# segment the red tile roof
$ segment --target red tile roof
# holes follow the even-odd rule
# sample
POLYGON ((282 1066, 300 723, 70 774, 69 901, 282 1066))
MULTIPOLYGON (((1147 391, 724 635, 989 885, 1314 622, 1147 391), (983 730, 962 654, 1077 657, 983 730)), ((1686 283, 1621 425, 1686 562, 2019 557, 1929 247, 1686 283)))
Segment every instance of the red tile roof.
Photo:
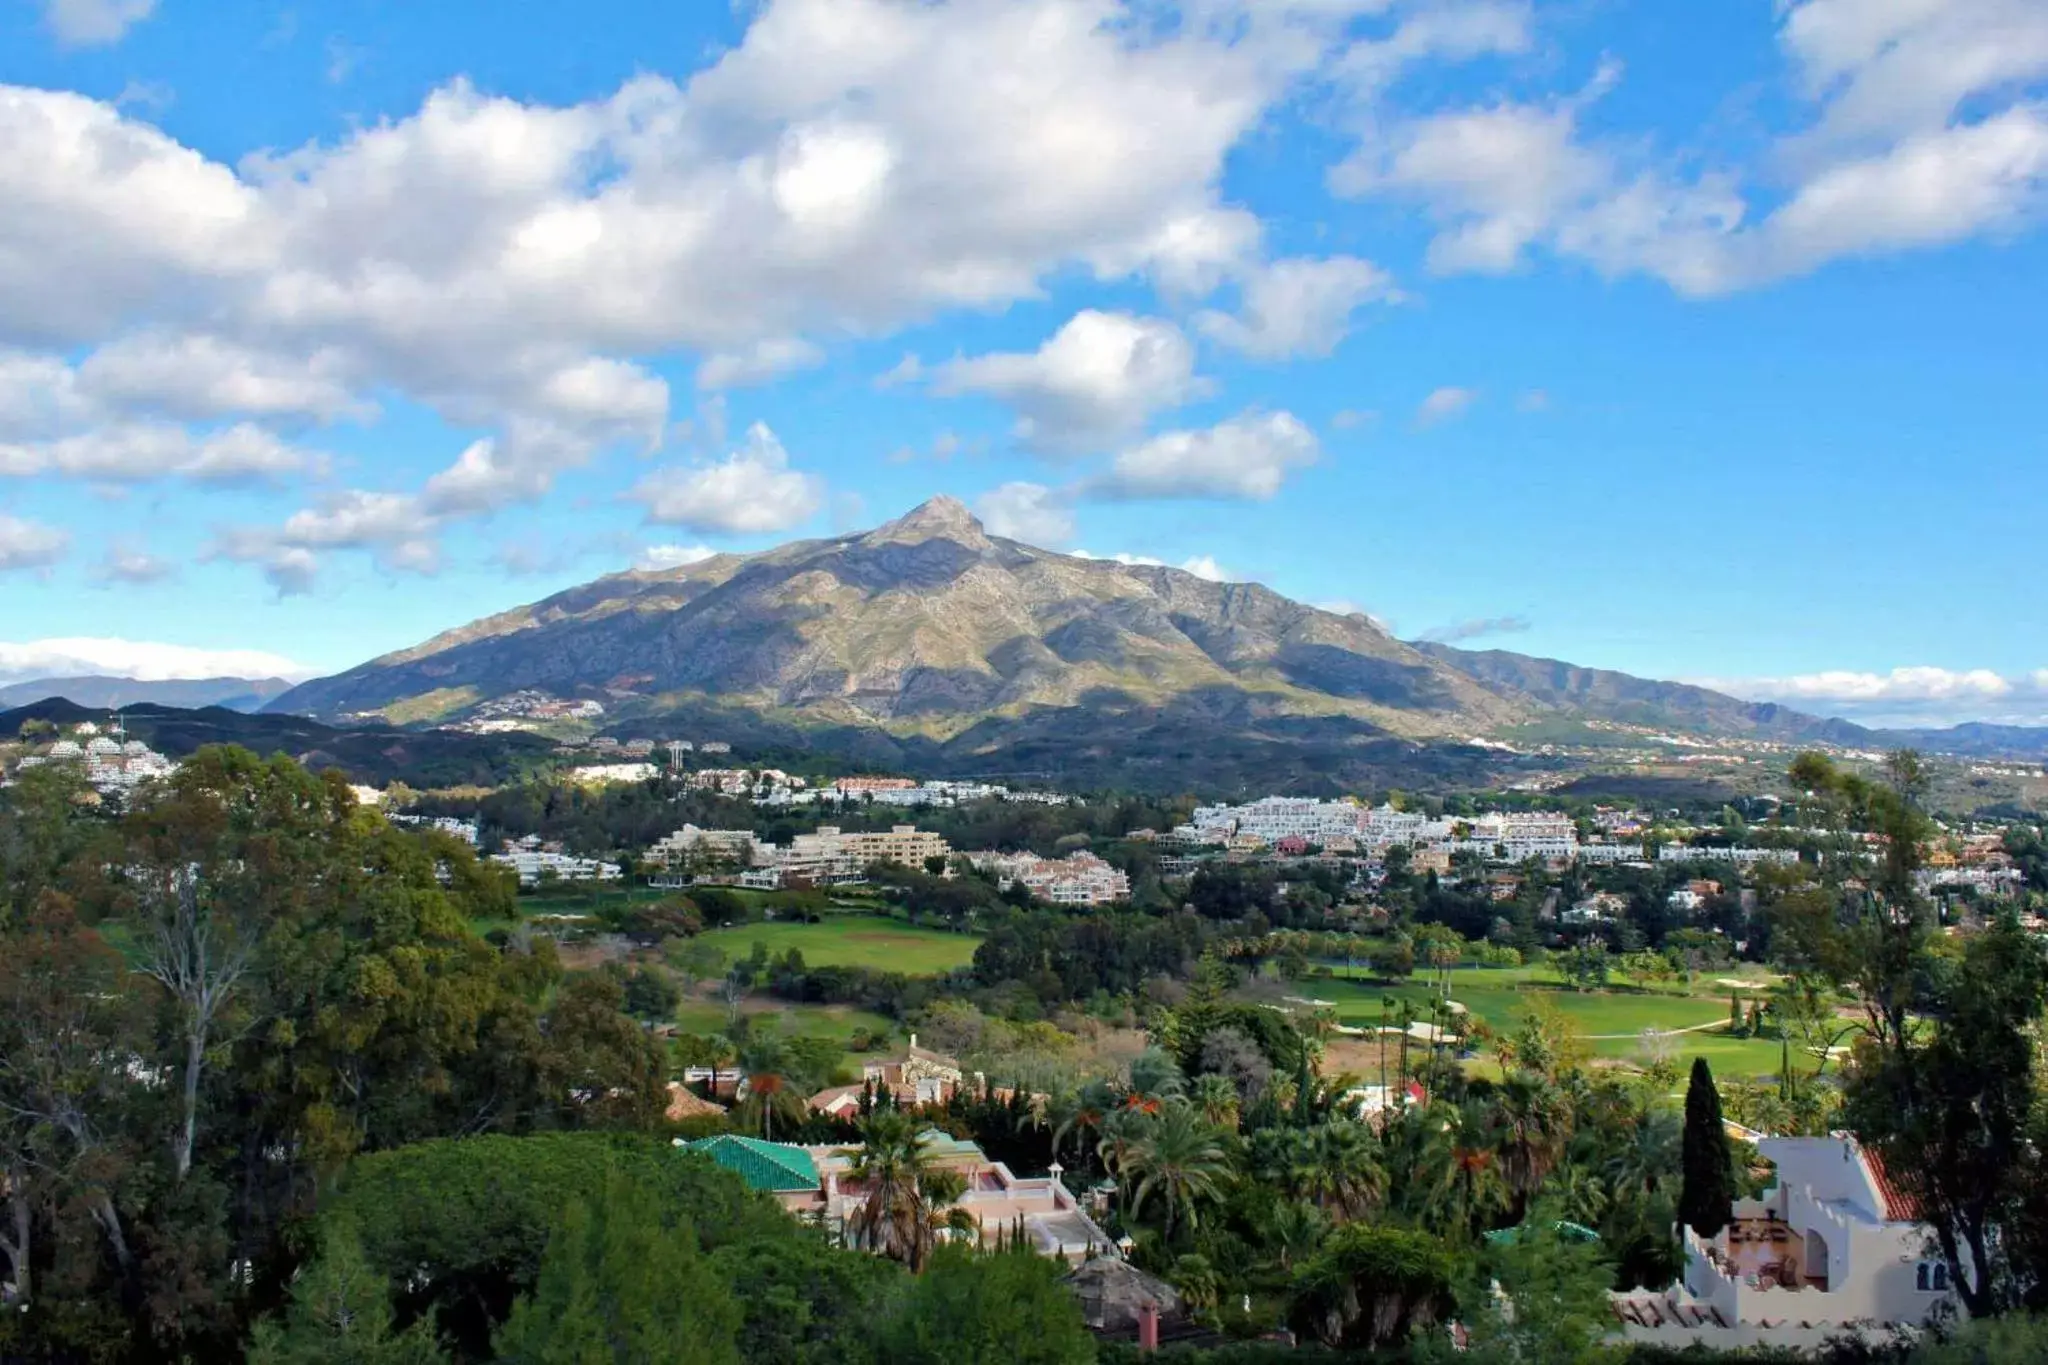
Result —
POLYGON ((1896 1222, 1919 1222, 1921 1215, 1918 1199, 1892 1179, 1879 1153, 1872 1148, 1864 1147, 1859 1151, 1883 1202, 1886 1220, 1896 1222))

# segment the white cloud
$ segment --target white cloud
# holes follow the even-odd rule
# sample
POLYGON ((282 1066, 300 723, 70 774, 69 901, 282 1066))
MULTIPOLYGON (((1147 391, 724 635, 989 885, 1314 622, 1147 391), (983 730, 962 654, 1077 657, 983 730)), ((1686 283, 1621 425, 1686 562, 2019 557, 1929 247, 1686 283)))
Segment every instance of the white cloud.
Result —
POLYGON ((1018 437, 1037 448, 1055 451, 1093 450, 1140 430, 1152 413, 1177 406, 1206 391, 1194 374, 1194 348, 1172 322, 1089 309, 1076 314, 1035 352, 991 354, 948 362, 934 370, 934 386, 940 394, 984 393, 1006 402, 1019 413, 1018 437))
POLYGON ((771 429, 758 421, 748 431, 742 447, 717 464, 661 468, 642 479, 628 496, 643 505, 648 521, 714 534, 756 534, 786 530, 807 520, 823 506, 823 480, 789 468, 788 454, 771 429))
POLYGON ((739 350, 721 352, 708 357, 697 367, 696 382, 700 389, 715 390, 758 384, 796 370, 814 367, 824 361, 825 354, 819 346, 800 338, 772 338, 759 341, 739 350))
POLYGON ((1320 610, 1342 616, 1361 616, 1383 634, 1393 635, 1395 631, 1392 621, 1371 612, 1351 599, 1326 599, 1309 604, 1320 610))
POLYGON ((440 540, 443 521, 414 494, 350 489, 323 494, 312 506, 293 512, 279 527, 228 527, 220 530, 204 556, 257 565, 282 596, 310 591, 320 569, 320 553, 338 550, 367 550, 381 567, 391 571, 425 574, 437 573, 442 563, 440 540))
POLYGON ((1427 252, 1433 271, 1502 273, 1520 266, 1526 249, 1553 230, 1562 213, 1606 190, 1614 175, 1607 158, 1580 145, 1576 139, 1577 101, 1561 101, 1548 105, 1499 104, 1416 119, 1397 126, 1383 142, 1368 143, 1330 173, 1331 188, 1344 195, 1387 194, 1421 201, 1443 226, 1427 252))
POLYGON ((1796 0, 1782 8, 1781 43, 1798 68, 1807 95, 1824 103, 1819 123, 1804 141, 1820 149, 1840 143, 1877 142, 1947 126, 1972 97, 2013 88, 2048 73, 2048 9, 2033 0, 1796 0))
POLYGON ((1061 545, 1072 539, 1075 528, 1070 494, 1033 482, 1016 481, 1003 484, 978 498, 973 509, 992 535, 1039 545, 1061 545))
POLYGON ((1198 316, 1197 326, 1212 339, 1261 359, 1276 360, 1302 356, 1328 356, 1346 335, 1353 312, 1367 302, 1394 298, 1391 276, 1371 262, 1356 257, 1337 256, 1324 259, 1289 258, 1253 269, 1240 283, 1241 305, 1236 315, 1211 310, 1198 316))
POLYGON ((1425 641, 1450 644, 1494 635, 1524 633, 1532 629, 1531 621, 1520 615, 1506 615, 1497 617, 1469 619, 1425 631, 1419 638, 1425 641))
POLYGON ((71 536, 62 530, 0 512, 0 573, 29 569, 46 568, 61 559, 69 548, 71 536))
POLYGON ((643 571, 664 571, 693 565, 714 557, 718 552, 704 545, 688 546, 677 544, 656 544, 644 548, 635 559, 634 568, 643 571))
POLYGON ((1478 394, 1474 389, 1445 385, 1436 389, 1426 396, 1418 406, 1416 421, 1421 426, 1431 426, 1448 421, 1462 414, 1476 401, 1478 394))
POLYGON ((79 367, 76 382, 81 395, 113 412, 154 411, 182 419, 203 420, 233 414, 267 417, 309 417, 327 421, 344 416, 370 416, 375 408, 353 394, 354 381, 342 352, 326 347, 302 356, 261 349, 201 333, 137 333, 123 337, 91 354, 79 367))
POLYGON ((1456 0, 1413 8, 1392 33, 1383 38, 1363 38, 1352 45, 1336 61, 1334 74, 1358 95, 1374 99, 1408 67, 1428 59, 1462 61, 1493 54, 1519 54, 1533 46, 1533 12, 1528 0, 1456 0))
POLYGON ((229 677, 305 679, 315 671, 287 657, 264 651, 241 649, 212 649, 108 637, 64 637, 19 641, 0 641, 0 680, 17 681, 48 677, 103 675, 151 681, 229 677))
POLYGON ((1224 567, 1211 555, 1196 555, 1175 563, 1155 557, 1122 552, 1106 555, 1096 555, 1084 550, 1077 549, 1069 552, 1073 557, 1085 559, 1105 559, 1125 566, 1175 568, 1211 582, 1233 582, 1242 581, 1239 576, 1224 567))
MULTIPOLYGON (((683 81, 646 74, 583 104, 555 107, 484 95, 460 80, 433 92, 417 110, 323 142, 226 166, 107 104, 67 93, 0 86, 0 342, 85 355, 107 421, 143 414, 198 418, 364 417, 373 396, 395 390, 489 436, 427 494, 440 515, 473 515, 547 492, 556 476, 612 441, 641 441, 666 427, 666 387, 618 357, 693 354, 708 387, 764 379, 813 358, 816 334, 875 336, 954 308, 997 308, 1034 295, 1061 270, 1189 288, 1256 259, 1259 220, 1220 199, 1230 149, 1343 39, 1338 11, 1321 4, 1202 4, 1172 27, 1112 0, 906 5, 890 0, 771 0, 751 8, 741 41, 683 81), (602 364, 627 368, 660 410, 629 422, 569 413, 548 377, 602 364)), ((141 0, 66 1, 51 12, 140 15, 141 0)))
POLYGON ((102 560, 91 569, 91 579, 105 587, 115 584, 146 585, 173 579, 178 573, 176 564, 141 549, 119 545, 109 548, 102 560))
POLYGON ((119 42, 131 27, 149 17, 154 11, 156 0, 43 0, 45 22, 61 44, 74 47, 110 45, 119 42))
POLYGON ((1991 669, 1952 669, 1935 666, 1906 666, 1883 672, 1832 670, 1783 677, 1698 679, 1699 684, 1751 700, 1780 702, 1801 709, 1881 725, 1943 725, 1969 720, 2022 724, 2048 724, 2048 669, 2008 676, 1991 669))
POLYGON ((1108 498, 1184 497, 1266 500, 1276 495, 1290 472, 1315 464, 1321 451, 1315 434, 1291 413, 1247 411, 1207 429, 1167 431, 1117 455, 1107 476, 1093 485, 1093 492, 1108 498))
POLYGON ((205 483, 273 481, 323 468, 324 457, 288 444, 264 428, 245 423, 202 433, 178 425, 156 422, 135 422, 98 427, 87 432, 50 441, 0 445, 0 476, 28 477, 55 475, 113 483, 173 478, 205 483))
POLYGON ((1681 180, 1656 167, 1648 145, 1587 138, 1579 128, 1582 112, 1620 78, 1609 64, 1576 96, 1372 120, 1357 150, 1330 174, 1331 187, 1340 194, 1389 196, 1416 202, 1439 226, 1427 256, 1436 271, 1500 273, 1520 267, 1539 246, 1612 275, 1647 272, 1687 295, 1721 294, 1813 271, 1835 260, 1923 249, 2016 230, 2048 209, 2048 111, 2034 87, 2048 72, 2048 8, 2029 0, 1790 0, 1779 37, 1815 113, 1812 127, 1779 140, 1764 157, 1765 180, 1785 185, 1774 204, 1722 168, 1681 180))

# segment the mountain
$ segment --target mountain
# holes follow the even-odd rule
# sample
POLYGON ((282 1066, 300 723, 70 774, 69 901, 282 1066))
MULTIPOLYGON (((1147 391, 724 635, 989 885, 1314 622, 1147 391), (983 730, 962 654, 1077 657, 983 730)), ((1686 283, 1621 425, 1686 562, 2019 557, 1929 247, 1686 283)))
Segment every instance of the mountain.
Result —
POLYGON ((871 532, 796 543, 753 555, 723 555, 680 569, 616 574, 289 691, 266 709, 332 718, 445 719, 522 688, 602 700, 613 713, 698 716, 736 726, 766 726, 782 741, 866 742, 879 762, 912 750, 945 766, 1022 768, 1087 760, 1107 769, 1206 748, 1226 775, 1239 770, 1227 749, 1274 764, 1309 747, 1394 745, 1466 737, 1523 718, 1527 709, 1388 635, 1362 615, 1340 615, 1297 604, 1259 585, 1214 583, 1177 569, 1066 556, 990 535, 960 502, 940 497, 871 532))
MULTIPOLYGON (((528 778, 553 758, 553 742, 531 734, 473 735, 459 732, 405 730, 390 726, 332 727, 296 714, 257 714, 220 707, 182 708, 141 702, 123 711, 124 733, 173 758, 182 758, 206 744, 237 744, 264 755, 283 752, 316 769, 340 768, 354 780, 382 786, 396 779, 420 788, 472 785, 495 786, 528 778)), ((0 735, 13 736, 30 720, 70 726, 84 721, 105 722, 107 710, 52 697, 0 712, 0 735)))
POLYGON ((1502 696, 1521 699, 1530 705, 1580 718, 1728 736, 1749 737, 1795 743, 1820 742, 1850 745, 1874 742, 1873 732, 1849 722, 1813 716, 1771 703, 1747 702, 1695 685, 1659 681, 1501 650, 1470 651, 1435 642, 1416 642, 1416 648, 1502 696))
POLYGON ((614 574, 290 690, 264 709, 350 724, 415 725, 460 719, 518 690, 603 702, 612 733, 728 738, 753 755, 810 750, 935 775, 1038 775, 1081 784, 1300 790, 1481 782, 1524 761, 1465 741, 1528 722, 1600 720, 1797 743, 1884 744, 1883 733, 1692 687, 1509 653, 1399 642, 1361 614, 1340 615, 1299 604, 1256 584, 1215 583, 1176 569, 1062 555, 990 535, 961 503, 941 496, 876 530, 714 558, 681 568, 614 574))
POLYGON ((110 676, 86 676, 38 679, 0 686, 0 708, 16 707, 51 698, 63 698, 89 708, 115 709, 146 703, 183 708, 220 707, 252 713, 291 688, 291 684, 280 678, 254 680, 236 677, 219 677, 203 679, 146 681, 110 676))

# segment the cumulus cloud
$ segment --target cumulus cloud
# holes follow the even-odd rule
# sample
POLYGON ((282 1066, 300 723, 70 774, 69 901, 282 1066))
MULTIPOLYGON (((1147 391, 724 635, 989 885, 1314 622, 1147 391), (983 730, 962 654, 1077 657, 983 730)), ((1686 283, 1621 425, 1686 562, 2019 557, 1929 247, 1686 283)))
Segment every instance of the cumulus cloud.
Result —
POLYGON ((1264 501, 1275 496, 1291 472, 1315 464, 1321 452, 1315 433, 1288 412, 1262 413, 1248 411, 1207 429, 1168 431, 1117 454, 1107 475, 1090 486, 1093 493, 1106 498, 1187 497, 1264 501))
POLYGON ((644 571, 664 571, 693 565, 714 557, 718 552, 704 545, 656 544, 644 548, 635 559, 634 568, 644 571))
POLYGON ((786 530, 811 518, 824 503, 824 484, 818 477, 789 468, 788 453, 771 429, 758 421, 748 431, 742 447, 715 464, 660 468, 642 479, 628 496, 643 506, 648 521, 713 534, 756 534, 786 530))
POLYGON ((1445 385, 1434 390, 1424 398, 1418 407, 1416 415, 1416 424, 1426 427, 1448 421, 1462 414, 1476 401, 1478 394, 1474 389, 1445 385))
POLYGON ((102 586, 122 585, 141 586, 165 581, 177 576, 178 569, 175 564, 140 548, 118 545, 110 548, 89 573, 93 581, 102 586))
POLYGON ((348 489, 323 494, 310 506, 291 513, 281 525, 268 527, 237 526, 220 529, 204 557, 256 565, 282 596, 309 592, 317 577, 322 553, 340 550, 365 550, 387 571, 427 574, 437 573, 442 563, 440 537, 443 521, 414 494, 348 489))
POLYGON ((792 371, 817 366, 825 359, 823 349, 801 338, 768 338, 737 350, 720 352, 706 358, 697 368, 696 383, 701 389, 716 390, 762 383, 792 371))
POLYGON ((1495 635, 1525 633, 1533 628, 1528 618, 1518 615, 1506 615, 1497 617, 1469 619, 1426 631, 1418 638, 1425 641, 1449 644, 1495 635))
POLYGON ((156 0, 43 0, 45 22, 60 43, 72 47, 103 46, 118 43, 134 25, 148 18, 154 12, 156 0))
POLYGON ((1779 702, 1801 709, 1882 725, 1950 724, 1972 719, 2018 724, 2048 724, 2048 669, 2010 676, 1991 669, 1953 669, 1936 666, 1902 666, 1883 672, 1836 670, 1778 677, 1699 679, 1701 685, 1748 699, 1779 702))
POLYGON ((53 474, 105 483, 119 483, 171 478, 203 483, 273 481, 323 468, 324 457, 291 445, 264 428, 246 423, 206 432, 168 423, 141 422, 110 425, 51 441, 0 445, 0 476, 28 477, 53 474))
POLYGON ((933 387, 941 394, 983 393, 1009 404, 1019 415, 1017 435, 1030 446, 1051 451, 1094 450, 1139 431, 1152 413, 1177 406, 1207 390, 1195 376, 1195 350, 1177 326, 1167 321, 1089 309, 1076 314, 1035 352, 990 354, 948 362, 934 370, 933 387))
POLYGON ((314 670, 290 658, 265 651, 242 649, 212 649, 110 637, 59 637, 20 641, 0 641, 0 679, 12 682, 47 677, 106 675, 146 681, 186 680, 218 677, 281 678, 298 681, 314 675, 314 670))
POLYGON ((68 550, 71 538, 68 532, 0 511, 0 573, 31 569, 44 569, 60 560, 68 550))
POLYGON ((1069 552, 1075 557, 1085 559, 1102 559, 1128 566, 1174 568, 1210 582, 1233 582, 1242 581, 1239 576, 1223 567, 1213 555, 1196 555, 1174 563, 1155 557, 1123 552, 1106 555, 1098 555, 1079 549, 1069 552))
POLYGON ((1646 144, 1586 136, 1580 116, 1621 77, 1618 66, 1607 65, 1576 95, 1381 118, 1329 178, 1337 194, 1390 197, 1416 203, 1438 226, 1427 261, 1439 273, 1499 273, 1519 268, 1539 246, 1612 275, 1646 272, 1688 295, 1722 294, 1813 271, 1835 260, 1928 248, 2009 231, 2038 217, 2048 203, 2048 110, 2035 87, 2048 72, 2048 10, 2030 0, 1954 0, 1950 3, 1791 0, 1779 36, 1812 114, 1811 126, 1780 139, 1764 160, 1766 191, 1743 187, 1740 172, 1714 166, 1690 178, 1673 175, 1646 144))
POLYGON ((1337 256, 1324 259, 1290 258, 1252 269, 1240 285, 1241 305, 1236 315, 1210 310, 1198 316, 1197 326, 1213 340, 1262 360, 1328 356, 1346 335, 1353 313, 1367 302, 1395 298, 1391 275, 1372 263, 1357 257, 1337 256))
MULTIPOLYGON (((685 79, 643 74, 580 104, 555 106, 487 95, 458 80, 430 93, 417 110, 280 154, 255 154, 231 165, 186 146, 117 105, 63 92, 0 86, 0 344, 81 360, 97 400, 127 418, 367 420, 375 396, 396 391, 487 437, 419 496, 441 516, 470 516, 547 493, 555 477, 613 441, 652 442, 667 425, 667 389, 624 357, 691 355, 706 389, 759 381, 815 360, 818 334, 877 336, 955 308, 994 309, 1037 294, 1055 272, 1206 288, 1258 259, 1258 218, 1222 202, 1221 177, 1232 147, 1344 38, 1342 16, 1326 4, 1206 4, 1170 27, 1111 0, 905 5, 889 0, 771 0, 751 8, 740 41, 685 79), (607 365, 639 386, 630 423, 612 401, 580 409, 550 376, 588 380, 607 365)), ((147 11, 145 0, 50 0, 51 20, 82 41, 106 38, 147 11)))
POLYGON ((984 494, 974 503, 974 511, 989 532, 997 536, 1039 545, 1061 545, 1072 539, 1075 529, 1071 497, 1069 493, 1032 482, 1013 481, 984 494))

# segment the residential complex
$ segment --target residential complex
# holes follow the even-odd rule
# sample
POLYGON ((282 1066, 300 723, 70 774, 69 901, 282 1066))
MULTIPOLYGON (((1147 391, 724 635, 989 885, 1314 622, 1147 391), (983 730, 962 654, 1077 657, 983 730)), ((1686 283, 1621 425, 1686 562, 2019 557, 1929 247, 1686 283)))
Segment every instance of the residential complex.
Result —
POLYGON ((994 874, 1002 890, 1021 884, 1037 899, 1060 905, 1098 905, 1129 899, 1131 887, 1128 875, 1099 857, 1082 851, 1059 859, 1050 859, 1027 853, 979 853, 967 855, 969 863, 976 868, 994 874))
POLYGON ((1854 1327, 1881 1333, 1897 1328, 1916 1329, 1955 1303, 1945 1262, 1928 1252, 1932 1237, 1912 1199, 1903 1193, 1875 1154, 1846 1135, 1792 1138, 1757 1137, 1756 1147, 1776 1167, 1777 1181, 1760 1199, 1735 1201, 1733 1223, 1710 1240, 1681 1228, 1686 1258, 1683 1280, 1661 1295, 1639 1290, 1616 1301, 1630 1339, 1731 1347, 1752 1345, 1815 1346, 1854 1327))
MULTIPOLYGON (((1004 1163, 991 1161, 977 1144, 928 1128, 921 1139, 935 1166, 959 1174, 967 1188, 952 1207, 965 1211, 976 1224, 970 1238, 989 1245, 1021 1228, 1039 1254, 1078 1264, 1091 1258, 1119 1258, 1118 1248, 1062 1183, 1058 1166, 1048 1176, 1028 1179, 1015 1176, 1004 1163)), ((848 1236, 869 1193, 854 1174, 858 1148, 838 1145, 798 1146, 724 1134, 694 1142, 677 1141, 677 1146, 735 1172, 752 1188, 770 1194, 789 1212, 838 1236, 848 1236)))

